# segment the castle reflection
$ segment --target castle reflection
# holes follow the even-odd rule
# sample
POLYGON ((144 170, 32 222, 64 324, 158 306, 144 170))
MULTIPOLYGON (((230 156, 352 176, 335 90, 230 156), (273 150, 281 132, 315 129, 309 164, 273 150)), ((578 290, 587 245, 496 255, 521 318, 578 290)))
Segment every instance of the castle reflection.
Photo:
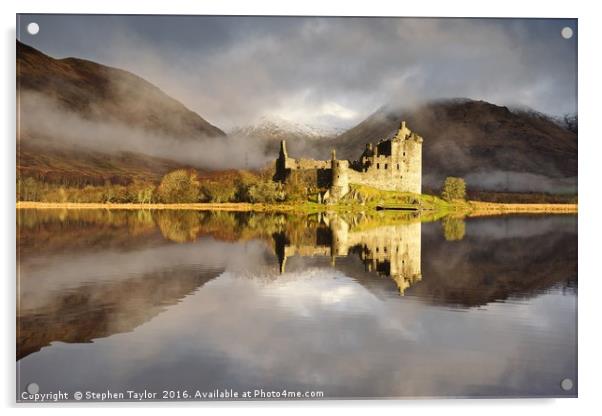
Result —
POLYGON ((335 214, 320 215, 318 226, 304 233, 286 233, 285 231, 274 234, 275 251, 279 261, 280 273, 285 273, 287 259, 294 256, 309 257, 322 256, 331 258, 331 265, 336 266, 337 257, 347 257, 351 255, 358 255, 364 265, 367 272, 375 272, 382 276, 390 277, 395 283, 401 295, 411 286, 422 279, 421 268, 421 223, 419 219, 410 216, 401 223, 390 225, 375 225, 371 226, 370 222, 345 219, 335 214))

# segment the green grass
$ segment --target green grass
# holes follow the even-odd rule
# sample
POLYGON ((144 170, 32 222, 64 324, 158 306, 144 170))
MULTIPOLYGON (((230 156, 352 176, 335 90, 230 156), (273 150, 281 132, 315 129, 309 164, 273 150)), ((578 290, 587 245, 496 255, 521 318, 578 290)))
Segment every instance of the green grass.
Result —
POLYGON ((408 193, 393 191, 386 191, 362 185, 350 185, 351 191, 335 204, 325 204, 317 203, 317 198, 312 198, 308 201, 277 204, 263 204, 267 210, 278 211, 282 210, 307 213, 313 213, 329 211, 335 212, 341 215, 363 213, 379 223, 397 223, 410 220, 414 221, 419 217, 422 222, 435 221, 446 216, 464 216, 470 212, 471 208, 468 202, 462 201, 448 202, 439 197, 432 195, 408 193), (384 207, 407 208, 409 211, 386 210, 378 211, 376 207, 384 207), (417 211, 410 211, 413 207, 417 211))
POLYGON ((428 212, 444 215, 456 213, 456 214, 465 213, 470 211, 470 207, 467 202, 461 201, 448 202, 439 197, 432 195, 408 193, 393 191, 386 191, 362 185, 350 185, 351 191, 338 202, 337 206, 358 206, 364 209, 376 209, 377 207, 416 208, 424 214, 428 214, 428 212))

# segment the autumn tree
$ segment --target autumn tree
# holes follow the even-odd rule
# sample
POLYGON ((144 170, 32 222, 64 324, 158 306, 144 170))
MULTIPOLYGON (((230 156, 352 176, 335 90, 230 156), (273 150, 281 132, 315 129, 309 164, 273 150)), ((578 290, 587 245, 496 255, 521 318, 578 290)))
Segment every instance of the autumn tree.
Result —
POLYGON ((167 203, 193 203, 198 202, 200 193, 200 183, 196 171, 181 169, 166 174, 162 179, 157 189, 157 197, 160 202, 167 203))
POLYGON ((464 179, 456 177, 447 177, 444 182, 443 189, 441 195, 443 199, 447 201, 460 200, 466 200, 466 185, 464 179))

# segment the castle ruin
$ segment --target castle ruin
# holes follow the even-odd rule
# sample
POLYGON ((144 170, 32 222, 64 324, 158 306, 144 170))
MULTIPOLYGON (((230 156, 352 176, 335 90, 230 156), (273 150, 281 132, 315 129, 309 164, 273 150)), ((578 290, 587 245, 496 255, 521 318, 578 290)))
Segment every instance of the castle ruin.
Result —
POLYGON ((288 156, 285 140, 281 142, 279 157, 276 161, 276 180, 285 181, 292 171, 301 170, 312 170, 317 172, 317 178, 326 178, 329 190, 322 196, 324 201, 335 200, 344 196, 350 191, 350 185, 364 185, 379 189, 420 194, 422 181, 422 137, 411 131, 403 120, 395 135, 391 138, 381 140, 375 144, 368 143, 364 151, 358 160, 351 162, 347 160, 338 160, 334 148, 330 160, 296 159, 288 156))

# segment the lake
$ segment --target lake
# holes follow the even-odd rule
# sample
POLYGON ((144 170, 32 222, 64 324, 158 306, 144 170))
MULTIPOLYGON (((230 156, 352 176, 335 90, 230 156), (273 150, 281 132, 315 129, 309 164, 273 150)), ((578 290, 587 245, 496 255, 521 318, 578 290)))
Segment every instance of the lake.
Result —
POLYGON ((514 216, 427 221, 417 213, 323 214, 274 214, 184 211, 18 210, 17 400, 32 382, 38 384, 40 392, 108 392, 145 391, 176 399, 178 394, 222 392, 250 392, 258 398, 278 398, 283 390, 320 398, 479 397, 576 397, 577 391, 577 216, 514 216), (568 378, 574 382, 570 390, 561 389, 561 380, 568 378))

